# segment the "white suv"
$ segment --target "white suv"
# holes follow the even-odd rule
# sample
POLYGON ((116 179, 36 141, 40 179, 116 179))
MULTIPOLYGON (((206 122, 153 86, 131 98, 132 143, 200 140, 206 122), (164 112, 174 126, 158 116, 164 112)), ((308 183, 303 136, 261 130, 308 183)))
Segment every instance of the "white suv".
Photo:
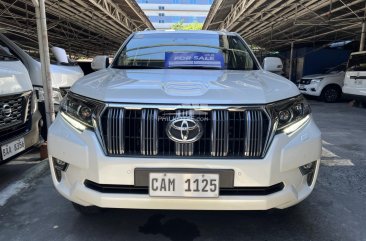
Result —
MULTIPOLYGON (((63 196, 72 201, 78 210, 84 212, 94 211, 99 207, 153 209, 241 210, 284 208, 294 205, 307 197, 313 190, 319 167, 321 150, 321 135, 311 116, 309 106, 294 84, 280 76, 263 70, 243 39, 235 33, 208 31, 146 31, 135 33, 123 44, 110 67, 84 77, 75 83, 61 105, 61 111, 49 131, 48 148, 53 181, 56 188, 63 196)), ((274 70, 278 64, 271 64, 266 59, 265 68, 274 70)))
POLYGON ((316 96, 319 97, 326 102, 332 103, 338 101, 342 96, 342 89, 345 75, 346 63, 342 64, 328 70, 323 74, 310 75, 302 77, 298 85, 300 92, 306 95, 316 96))

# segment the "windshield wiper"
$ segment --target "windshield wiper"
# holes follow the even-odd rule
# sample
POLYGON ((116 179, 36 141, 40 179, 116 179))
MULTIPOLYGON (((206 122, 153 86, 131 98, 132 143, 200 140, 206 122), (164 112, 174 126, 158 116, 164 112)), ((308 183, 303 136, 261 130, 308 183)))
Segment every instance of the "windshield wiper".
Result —
POLYGON ((111 66, 111 68, 122 69, 163 69, 163 67, 151 66, 130 66, 118 65, 114 65, 116 66, 111 66))
POLYGON ((210 70, 214 69, 215 71, 215 69, 219 70, 222 68, 218 67, 202 66, 176 66, 172 67, 168 67, 167 69, 212 69, 210 70))

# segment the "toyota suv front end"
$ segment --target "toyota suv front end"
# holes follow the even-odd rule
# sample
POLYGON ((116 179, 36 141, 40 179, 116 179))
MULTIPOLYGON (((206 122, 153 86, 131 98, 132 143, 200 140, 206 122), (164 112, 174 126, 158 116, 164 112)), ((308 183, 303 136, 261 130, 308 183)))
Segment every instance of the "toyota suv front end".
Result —
POLYGON ((50 129, 48 138, 50 166, 55 187, 64 197, 72 201, 78 209, 85 211, 95 207, 151 209, 227 210, 253 210, 290 207, 308 196, 314 187, 319 168, 321 148, 321 135, 311 116, 309 106, 294 84, 280 76, 263 70, 245 42, 235 33, 205 31, 145 31, 133 34, 122 46, 110 67, 87 76, 77 81, 61 104, 60 112, 50 129))

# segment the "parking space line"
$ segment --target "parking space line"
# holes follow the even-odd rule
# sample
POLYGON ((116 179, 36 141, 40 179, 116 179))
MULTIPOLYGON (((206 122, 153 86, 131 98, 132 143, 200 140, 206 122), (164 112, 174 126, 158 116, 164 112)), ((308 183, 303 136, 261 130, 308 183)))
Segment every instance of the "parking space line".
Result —
POLYGON ((10 198, 16 195, 22 190, 25 188, 29 187, 32 180, 36 178, 42 174, 47 170, 49 170, 48 161, 47 159, 42 161, 38 164, 31 168, 25 172, 21 179, 11 184, 1 191, 0 192, 0 207, 4 206, 10 198))

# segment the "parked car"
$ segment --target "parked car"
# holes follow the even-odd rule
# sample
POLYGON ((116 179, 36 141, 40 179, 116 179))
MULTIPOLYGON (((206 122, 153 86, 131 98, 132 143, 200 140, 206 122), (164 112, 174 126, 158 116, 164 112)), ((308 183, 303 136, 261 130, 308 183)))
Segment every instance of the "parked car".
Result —
POLYGON ((347 65, 347 69, 344 81, 343 91, 346 97, 349 98, 365 102, 366 104, 366 51, 361 52, 355 52, 351 54, 347 65))
POLYGON ((0 145, 1 151, 0 160, 0 164, 10 160, 25 152, 39 143, 39 124, 41 116, 37 108, 37 105, 31 81, 27 70, 20 60, 9 52, 6 47, 3 46, 0 40, 0 145))
POLYGON ((339 100, 342 96, 342 88, 345 75, 346 63, 344 63, 328 70, 322 74, 310 75, 302 77, 300 81, 298 86, 301 93, 308 95, 319 97, 326 102, 335 102, 339 100))
POLYGON ((313 191, 319 168, 321 149, 321 134, 311 116, 309 105, 292 82, 270 71, 279 71, 278 59, 264 59, 264 65, 268 71, 263 70, 244 40, 236 33, 209 31, 145 31, 135 33, 127 39, 109 67, 105 69, 105 61, 93 64, 94 69, 102 69, 78 80, 61 103, 59 114, 49 130, 48 149, 53 182, 58 192, 73 202, 76 209, 84 213, 94 212, 99 207, 149 209, 242 210, 284 208, 294 205, 306 198, 313 191))
MULTIPOLYGON (((41 69, 41 65, 37 58, 34 58, 18 46, 12 41, 3 34, 0 34, 0 40, 3 45, 15 56, 22 62, 27 69, 29 73, 32 84, 36 93, 37 98, 38 102, 38 107, 42 115, 43 122, 46 123, 44 97, 42 78, 41 69)), ((53 90, 53 100, 55 104, 55 109, 58 110, 59 104, 62 99, 66 94, 74 82, 78 79, 84 76, 83 72, 80 67, 76 64, 70 61, 66 62, 58 62, 56 58, 52 62, 50 72, 51 70, 51 75, 53 90)), ((42 127, 41 134, 44 139, 48 138, 47 137, 47 126, 45 123, 42 127)))

